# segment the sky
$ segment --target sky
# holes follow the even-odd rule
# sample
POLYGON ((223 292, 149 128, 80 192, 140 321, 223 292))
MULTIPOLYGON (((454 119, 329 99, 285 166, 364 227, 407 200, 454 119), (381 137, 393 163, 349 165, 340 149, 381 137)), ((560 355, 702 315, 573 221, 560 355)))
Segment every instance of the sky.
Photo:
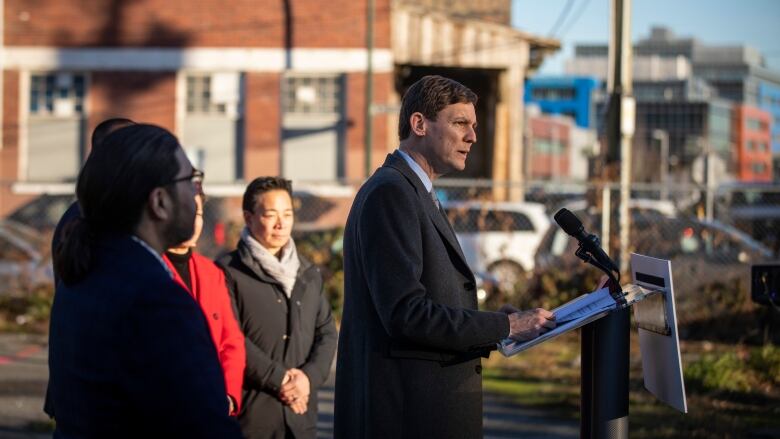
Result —
MULTIPOLYGON (((695 37, 705 44, 720 45, 749 45, 761 51, 769 67, 780 71, 780 0, 633 0, 631 31, 634 41, 648 36, 652 26, 661 25, 669 28, 679 37, 695 37)), ((512 0, 512 25, 517 28, 541 36, 552 36, 560 40, 562 50, 546 59, 540 70, 540 74, 555 75, 564 73, 564 60, 572 58, 574 45, 578 43, 607 43, 609 35, 610 0, 512 0), (566 17, 555 26, 568 4, 568 12, 566 17)))

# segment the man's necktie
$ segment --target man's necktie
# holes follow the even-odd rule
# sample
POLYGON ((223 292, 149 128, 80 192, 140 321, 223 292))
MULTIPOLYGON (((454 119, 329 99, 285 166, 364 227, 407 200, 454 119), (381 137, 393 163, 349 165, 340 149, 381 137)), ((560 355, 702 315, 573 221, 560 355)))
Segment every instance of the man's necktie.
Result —
POLYGON ((434 190, 433 187, 429 193, 435 205, 440 211, 442 210, 440 201, 439 200, 436 194, 435 188, 434 190))
POLYGON ((444 219, 452 231, 452 227, 450 223, 449 219, 438 198, 435 189, 431 189, 429 193, 437 209, 444 219))

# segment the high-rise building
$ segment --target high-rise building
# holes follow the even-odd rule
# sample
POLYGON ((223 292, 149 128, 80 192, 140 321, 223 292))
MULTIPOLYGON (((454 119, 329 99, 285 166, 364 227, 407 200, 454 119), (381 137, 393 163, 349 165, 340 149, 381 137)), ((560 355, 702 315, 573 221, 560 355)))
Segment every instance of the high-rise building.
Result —
MULTIPOLYGON (((732 140, 729 168, 732 173, 748 178, 747 174, 737 174, 738 165, 734 160, 741 157, 739 147, 730 134, 723 136, 732 129, 723 127, 725 102, 756 107, 768 113, 771 150, 780 154, 780 73, 767 68, 764 59, 759 51, 745 45, 727 46, 707 45, 695 38, 677 36, 665 27, 653 27, 650 36, 634 43, 634 95, 637 100, 637 135, 634 142, 637 149, 649 149, 653 129, 665 129, 645 124, 653 121, 651 114, 678 119, 669 139, 671 152, 685 165, 692 148, 680 146, 691 142, 680 140, 680 126, 693 129, 685 137, 704 136, 715 150, 721 150, 725 138, 732 140), (665 116, 658 112, 658 107, 670 112, 665 116), (698 121, 715 129, 699 127, 698 121), (681 100, 690 101, 693 106, 685 104, 681 100), (702 119, 704 113, 711 114, 702 119)), ((575 56, 565 64, 567 73, 575 75, 589 74, 606 79, 608 51, 607 44, 582 44, 575 47, 575 56)), ((736 113, 727 119, 742 117, 736 113)), ((739 106, 733 110, 739 113, 739 106)))

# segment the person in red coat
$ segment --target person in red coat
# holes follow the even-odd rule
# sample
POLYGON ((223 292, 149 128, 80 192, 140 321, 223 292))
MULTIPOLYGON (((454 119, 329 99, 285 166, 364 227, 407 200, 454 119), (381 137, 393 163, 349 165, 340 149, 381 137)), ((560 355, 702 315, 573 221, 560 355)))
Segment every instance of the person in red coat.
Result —
POLYGON ((244 338, 234 314, 223 271, 216 266, 211 260, 193 251, 203 229, 203 200, 201 194, 196 199, 195 229, 192 238, 176 247, 168 249, 163 258, 174 275, 175 280, 187 289, 203 310, 207 320, 212 338, 223 370, 230 408, 230 414, 234 416, 238 414, 241 407, 243 378, 246 356, 244 338))

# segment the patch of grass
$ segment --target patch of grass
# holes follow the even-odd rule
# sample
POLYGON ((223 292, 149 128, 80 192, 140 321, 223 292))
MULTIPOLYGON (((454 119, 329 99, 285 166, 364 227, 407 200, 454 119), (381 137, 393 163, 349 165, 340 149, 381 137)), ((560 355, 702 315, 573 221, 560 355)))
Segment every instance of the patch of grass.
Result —
POLYGON ((695 387, 711 390, 740 391, 750 391, 755 380, 751 372, 746 366, 744 362, 738 358, 734 352, 719 354, 709 354, 690 364, 684 370, 684 374, 687 382, 695 387))
MULTIPOLYGON (((637 338, 635 333, 632 337, 629 406, 629 429, 631 439, 680 438, 768 438, 780 437, 780 349, 770 344, 754 347, 730 343, 719 344, 707 341, 684 341, 681 346, 689 413, 683 414, 667 406, 644 388, 637 338)), ((484 363, 483 386, 485 391, 506 395, 522 406, 534 408, 572 419, 578 419, 580 407, 580 368, 579 359, 580 341, 577 334, 567 334, 510 358, 494 355, 484 363)))
POLYGON ((764 391, 770 391, 780 383, 780 349, 770 344, 760 347, 735 349, 727 352, 711 353, 703 355, 698 359, 689 363, 684 371, 686 380, 692 387, 703 391, 757 393, 764 391))
POLYGON ((771 344, 766 345, 758 348, 754 348, 748 360, 748 365, 774 386, 780 386, 780 348, 771 344))
POLYGON ((19 292, 10 295, 0 296, 0 332, 14 332, 43 333, 47 332, 54 292, 52 287, 48 286, 19 292))
POLYGON ((531 406, 548 409, 557 414, 567 416, 572 416, 578 414, 579 396, 579 387, 568 383, 531 380, 508 376, 503 371, 492 369, 485 369, 483 376, 483 387, 485 391, 496 393, 508 396, 518 405, 531 406))

